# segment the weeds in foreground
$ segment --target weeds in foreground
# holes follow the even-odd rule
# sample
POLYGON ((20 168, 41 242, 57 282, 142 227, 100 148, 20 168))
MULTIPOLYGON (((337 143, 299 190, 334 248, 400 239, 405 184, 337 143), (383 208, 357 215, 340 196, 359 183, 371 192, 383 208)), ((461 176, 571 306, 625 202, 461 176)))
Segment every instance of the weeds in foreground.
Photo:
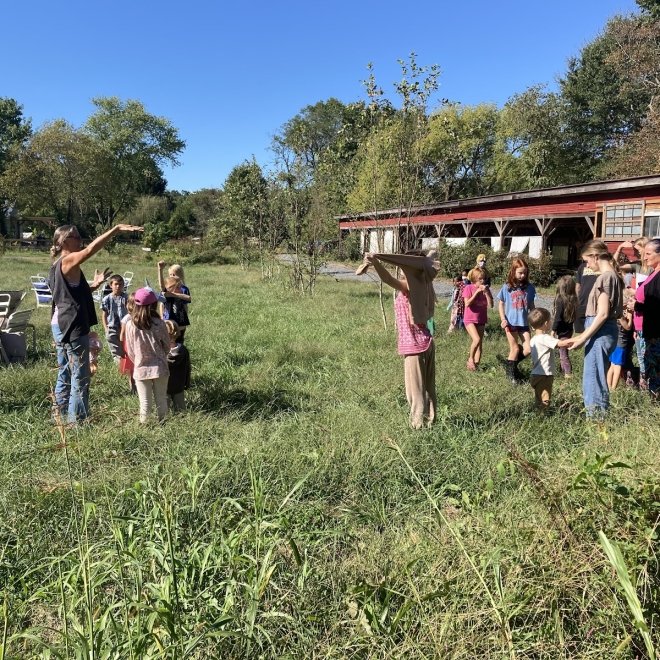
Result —
MULTIPOLYGON (((636 391, 621 389, 613 394, 613 421, 598 429, 583 422, 578 378, 557 388, 553 413, 543 418, 532 413, 532 390, 508 386, 494 356, 506 348, 495 326, 489 329, 480 373, 464 373, 465 335, 438 336, 439 412, 436 427, 413 434, 407 427, 407 412, 393 330, 383 331, 377 297, 362 285, 317 279, 314 298, 295 295, 280 283, 234 266, 185 268, 194 295, 188 341, 193 361, 194 385, 188 393, 189 412, 153 429, 136 426, 137 404, 105 353, 92 390, 92 423, 62 437, 50 424, 49 386, 53 380, 46 310, 37 309, 38 352, 26 366, 0 369, 0 612, 0 658, 29 657, 91 658, 326 657, 611 657, 615 650, 627 659, 650 654, 620 582, 598 538, 600 530, 619 551, 655 651, 660 583, 657 558, 659 413, 636 391), (381 440, 392 437, 410 467, 381 440)), ((8 254, 3 275, 10 289, 41 268, 8 254)), ((151 265, 136 264, 136 281, 153 276, 151 265)), ((120 273, 126 264, 107 263, 120 273)))

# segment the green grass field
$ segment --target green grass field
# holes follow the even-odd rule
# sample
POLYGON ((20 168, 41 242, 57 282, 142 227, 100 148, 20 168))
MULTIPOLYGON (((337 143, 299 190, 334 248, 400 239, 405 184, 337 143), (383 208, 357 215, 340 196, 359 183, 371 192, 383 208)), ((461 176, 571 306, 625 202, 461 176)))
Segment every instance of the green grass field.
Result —
MULTIPOLYGON (((507 349, 493 313, 480 373, 466 372, 467 336, 443 334, 449 318, 441 303, 436 310, 439 420, 431 430, 409 430, 401 360, 396 354, 391 297, 385 301, 391 328, 383 330, 376 286, 320 278, 314 297, 301 298, 287 289, 285 272, 269 282, 234 265, 186 267, 186 280, 192 291, 191 326, 186 336, 193 363, 193 387, 188 393, 189 412, 144 430, 137 425, 138 403, 104 349, 91 392, 92 421, 62 438, 50 420, 50 394, 56 375, 46 308, 37 310, 38 351, 24 365, 0 368, 0 658, 241 658, 245 657, 642 658, 656 647, 660 573, 656 552, 660 509, 659 412, 641 392, 623 388, 614 393, 610 419, 602 426, 586 423, 581 410, 580 353, 574 353, 575 379, 556 381, 552 414, 542 417, 534 413, 532 388, 508 384, 496 357, 507 349), (598 532, 616 544, 621 555, 608 560, 598 532)), ((0 257, 0 289, 25 288, 29 275, 48 270, 47 255, 8 253, 0 257)), ((135 271, 135 283, 155 278, 155 266, 140 255, 131 263, 103 253, 84 269, 90 277, 95 265, 135 271)))

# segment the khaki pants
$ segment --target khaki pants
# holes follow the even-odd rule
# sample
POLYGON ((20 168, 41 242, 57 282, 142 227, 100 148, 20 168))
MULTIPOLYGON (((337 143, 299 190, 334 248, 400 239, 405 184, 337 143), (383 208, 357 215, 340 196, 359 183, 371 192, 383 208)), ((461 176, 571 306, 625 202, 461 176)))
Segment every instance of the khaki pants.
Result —
POLYGON ((550 375, 531 375, 530 379, 530 383, 535 393, 536 406, 541 410, 547 410, 549 406, 551 398, 554 376, 550 375))
POLYGON ((425 416, 429 425, 434 421, 437 405, 435 379, 435 345, 433 341, 424 353, 404 356, 404 371, 406 396, 410 407, 410 424, 412 428, 422 428, 425 416))
POLYGON ((154 399, 157 414, 159 421, 164 420, 168 412, 167 385, 170 376, 166 375, 155 379, 137 380, 135 382, 140 404, 140 423, 146 423, 154 407, 154 399))

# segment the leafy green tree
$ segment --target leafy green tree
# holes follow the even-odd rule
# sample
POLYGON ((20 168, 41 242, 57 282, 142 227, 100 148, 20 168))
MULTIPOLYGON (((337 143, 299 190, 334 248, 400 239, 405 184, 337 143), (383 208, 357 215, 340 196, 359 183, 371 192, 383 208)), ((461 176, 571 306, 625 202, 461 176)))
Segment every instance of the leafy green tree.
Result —
POLYGON ((31 123, 29 119, 24 118, 22 108, 13 98, 4 98, 0 97, 0 174, 4 171, 8 162, 16 158, 18 154, 18 150, 23 147, 29 138, 32 132, 31 123))
POLYGON ((580 162, 574 159, 574 154, 567 143, 565 103, 560 95, 547 91, 543 85, 537 85, 513 96, 500 111, 497 126, 497 146, 494 153, 493 175, 496 189, 506 191, 552 186, 577 182, 584 177, 580 162))
MULTIPOLYGON (((428 201, 429 190, 425 183, 425 165, 423 155, 423 142, 428 132, 428 108, 438 87, 439 70, 437 66, 424 67, 417 65, 415 53, 411 53, 408 63, 399 59, 403 78, 393 85, 400 101, 400 108, 392 115, 381 115, 374 125, 358 156, 354 188, 348 196, 349 207, 354 211, 377 211, 384 208, 398 208, 402 225, 408 225, 413 206, 428 201)), ((370 77, 363 83, 370 101, 369 108, 376 111, 389 101, 384 100, 382 89, 377 84, 370 65, 370 77)))
POLYGON ((171 214, 167 198, 163 196, 142 196, 137 198, 134 207, 127 213, 127 222, 144 227, 144 244, 152 249, 157 249, 164 243, 172 237, 171 230, 169 223, 171 214))
POLYGON ((185 203, 191 206, 192 220, 190 227, 190 232, 197 236, 206 236, 212 227, 221 220, 223 211, 223 192, 219 189, 202 189, 186 195, 185 203))
POLYGON ((6 234, 6 228, 5 224, 6 216, 12 206, 13 200, 8 199, 8 192, 2 188, 1 178, 9 163, 15 161, 32 132, 30 120, 24 118, 22 108, 14 99, 0 97, 0 234, 6 234))
POLYGON ((629 84, 627 73, 613 63, 612 58, 620 48, 612 32, 610 23, 601 35, 583 48, 579 56, 570 60, 567 73, 560 81, 561 96, 565 104, 566 116, 565 142, 574 163, 580 163, 582 180, 592 179, 599 176, 599 167, 612 149, 621 146, 629 136, 640 128, 646 115, 651 97, 650 91, 632 88, 629 84))
POLYGON ((637 5, 641 8, 644 13, 647 14, 654 19, 660 19, 660 0, 636 0, 637 5))
POLYGON ((425 184, 429 186, 433 200, 446 200, 481 195, 492 192, 494 183, 492 175, 494 155, 497 139, 498 112, 496 106, 485 104, 474 106, 462 106, 458 104, 448 104, 430 117, 427 135, 422 139, 422 152, 425 165, 425 184))
POLYGON ((62 119, 45 125, 33 134, 15 160, 8 165, 2 179, 2 186, 21 209, 34 215, 53 214, 62 222, 78 224, 83 232, 89 233, 92 229, 93 199, 99 191, 98 171, 103 169, 101 156, 94 141, 88 136, 76 130, 62 119))
POLYGON ((233 168, 226 180, 223 189, 223 196, 225 216, 229 238, 232 245, 238 253, 242 266, 249 267, 254 246, 261 253, 265 246, 268 224, 268 185, 260 167, 253 159, 233 168))
POLYGON ((167 163, 174 166, 179 164, 178 157, 186 146, 169 120, 148 113, 141 102, 134 100, 122 101, 116 97, 100 97, 92 100, 97 109, 88 119, 83 129, 96 143, 104 155, 103 192, 95 199, 95 210, 100 224, 104 226, 110 225, 118 215, 129 208, 140 193, 163 194, 165 187, 161 167, 167 163))
POLYGON ((344 127, 349 108, 335 98, 331 98, 326 101, 320 101, 313 105, 307 106, 283 125, 278 134, 274 137, 274 141, 282 147, 289 150, 300 166, 300 170, 305 172, 310 178, 317 168, 324 152, 329 149, 338 138, 344 127))

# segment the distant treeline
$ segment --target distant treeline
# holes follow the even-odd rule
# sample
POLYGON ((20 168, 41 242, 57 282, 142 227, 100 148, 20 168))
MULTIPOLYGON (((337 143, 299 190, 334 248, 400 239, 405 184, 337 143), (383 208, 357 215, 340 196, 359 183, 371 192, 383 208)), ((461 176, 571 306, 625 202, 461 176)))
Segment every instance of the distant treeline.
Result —
POLYGON ((119 219, 145 225, 145 243, 153 248, 172 238, 204 236, 204 247, 232 247, 247 259, 250 249, 271 250, 284 243, 301 251, 337 234, 335 215, 393 208, 409 209, 412 205, 495 193, 660 172, 660 116, 656 98, 660 84, 660 1, 638 0, 639 13, 612 18, 599 35, 570 60, 555 92, 540 84, 512 96, 501 108, 491 104, 466 105, 437 96, 439 68, 418 65, 414 54, 401 63, 402 79, 394 85, 395 99, 387 99, 372 69, 364 83, 365 99, 346 104, 333 98, 305 107, 279 129, 272 141, 275 163, 268 172, 252 159, 236 165, 221 187, 190 192, 168 191, 161 167, 167 163, 176 165, 185 145, 168 119, 148 114, 140 102, 106 98, 95 99, 96 111, 80 129, 60 119, 33 130, 16 99, 0 99, 0 198, 3 202, 0 233, 8 232, 12 215, 55 217, 58 221, 75 223, 89 235, 119 219))

